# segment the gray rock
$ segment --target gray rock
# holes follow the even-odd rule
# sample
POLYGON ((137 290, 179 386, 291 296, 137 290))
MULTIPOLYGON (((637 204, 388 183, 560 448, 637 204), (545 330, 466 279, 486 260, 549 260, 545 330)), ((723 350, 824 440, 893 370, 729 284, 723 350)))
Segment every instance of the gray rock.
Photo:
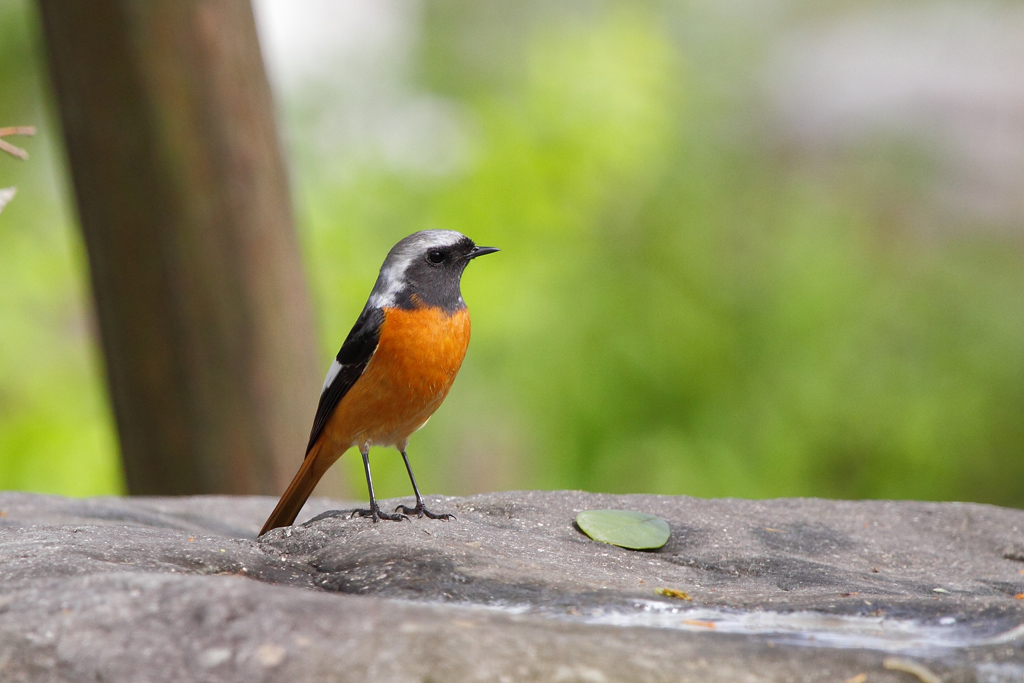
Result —
MULTIPOLYGON (((0 493, 0 681, 568 681, 1021 681, 1024 673, 1024 573, 1024 512, 975 504, 797 499, 758 501, 563 492, 512 492, 461 498, 430 498, 431 508, 456 514, 456 521, 372 522, 336 514, 253 538, 275 501, 269 498, 75 499, 14 493, 0 493), (577 511, 597 508, 635 509, 665 517, 673 531, 668 545, 656 552, 631 551, 591 541, 572 525, 577 511), (684 591, 691 600, 663 596, 661 587, 684 591)), ((314 499, 303 520, 337 505, 314 499)))

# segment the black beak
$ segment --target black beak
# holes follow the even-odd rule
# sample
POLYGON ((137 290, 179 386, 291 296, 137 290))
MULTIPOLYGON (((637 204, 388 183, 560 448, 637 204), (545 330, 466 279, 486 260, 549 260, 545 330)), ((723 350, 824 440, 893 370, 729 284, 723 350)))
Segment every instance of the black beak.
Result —
POLYGON ((471 252, 466 256, 467 260, 475 258, 484 255, 497 252, 500 250, 494 247, 489 247, 475 246, 471 252))

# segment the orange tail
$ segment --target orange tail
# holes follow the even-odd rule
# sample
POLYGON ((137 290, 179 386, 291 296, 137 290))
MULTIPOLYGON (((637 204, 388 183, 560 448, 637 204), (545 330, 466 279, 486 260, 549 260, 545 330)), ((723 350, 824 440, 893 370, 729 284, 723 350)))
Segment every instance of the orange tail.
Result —
POLYGON ((271 529, 291 525, 323 475, 337 458, 327 460, 320 455, 322 441, 317 443, 305 458, 300 468, 261 530, 259 535, 263 535, 271 529))

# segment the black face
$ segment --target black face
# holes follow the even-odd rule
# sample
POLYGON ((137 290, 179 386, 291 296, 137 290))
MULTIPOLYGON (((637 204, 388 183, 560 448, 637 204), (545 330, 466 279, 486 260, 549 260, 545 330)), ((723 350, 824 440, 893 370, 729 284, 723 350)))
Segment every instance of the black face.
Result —
POLYGON ((424 305, 439 307, 451 313, 466 307, 460 291, 461 276, 469 260, 498 250, 490 247, 477 247, 470 238, 463 237, 452 243, 429 243, 419 246, 408 255, 408 264, 404 273, 404 285, 395 298, 395 305, 402 308, 413 308, 424 305))

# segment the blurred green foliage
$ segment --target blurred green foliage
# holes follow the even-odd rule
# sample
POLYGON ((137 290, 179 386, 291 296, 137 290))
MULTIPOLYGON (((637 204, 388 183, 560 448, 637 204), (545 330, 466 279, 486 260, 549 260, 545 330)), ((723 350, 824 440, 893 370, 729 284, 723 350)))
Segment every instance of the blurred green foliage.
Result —
MULTIPOLYGON (((324 369, 362 307, 387 248, 410 231, 439 227, 454 229, 503 251, 469 267, 463 290, 474 316, 474 336, 465 366, 445 406, 413 440, 409 451, 424 491, 457 494, 507 488, 560 488, 714 496, 804 496, 960 499, 1024 506, 1024 253, 1017 235, 962 227, 934 238, 907 225, 932 176, 927 154, 879 142, 822 171, 774 144, 748 86, 760 57, 758 39, 728 23, 701 24, 700 10, 666 12, 657 4, 599 3, 553 9, 545 3, 427 2, 413 86, 454 105, 465 123, 466 160, 441 174, 391 164, 383 157, 331 160, 315 149, 324 142, 304 133, 317 106, 314 92, 281 108, 294 166, 296 204, 322 331, 324 369)), ((0 122, 35 123, 45 129, 28 165, 0 158, 0 185, 19 183, 22 192, 0 217, 0 486, 80 494, 118 491, 111 426, 82 306, 83 258, 67 217, 68 194, 45 161, 51 118, 39 105, 42 77, 20 4, 0 4, 0 122)), ((397 454, 373 455, 379 496, 408 495, 408 482, 397 454)), ((354 497, 364 496, 359 458, 346 457, 341 466, 354 497)))
POLYGON ((73 495, 120 492, 123 485, 109 408, 105 396, 98 348, 93 344, 84 253, 73 219, 70 190, 60 165, 59 132, 44 101, 48 80, 32 30, 36 20, 28 2, 0 2, 0 126, 35 125, 40 131, 35 137, 11 139, 29 151, 31 159, 22 162, 0 153, 0 186, 18 186, 18 194, 0 215, 0 488, 56 492, 73 495))

